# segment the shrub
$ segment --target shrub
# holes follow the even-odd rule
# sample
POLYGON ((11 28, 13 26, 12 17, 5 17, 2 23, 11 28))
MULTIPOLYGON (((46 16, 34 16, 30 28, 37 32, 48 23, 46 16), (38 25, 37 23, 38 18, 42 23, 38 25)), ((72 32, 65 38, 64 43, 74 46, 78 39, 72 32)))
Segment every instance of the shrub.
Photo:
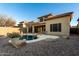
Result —
POLYGON ((20 34, 19 34, 15 32, 11 33, 9 33, 6 35, 10 38, 16 38, 20 37, 20 34))

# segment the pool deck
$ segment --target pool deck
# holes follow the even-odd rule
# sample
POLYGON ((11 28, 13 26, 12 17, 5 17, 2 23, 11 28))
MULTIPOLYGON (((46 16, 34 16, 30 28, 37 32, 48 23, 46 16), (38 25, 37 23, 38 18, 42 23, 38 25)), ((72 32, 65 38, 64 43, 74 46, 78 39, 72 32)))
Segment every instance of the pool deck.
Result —
POLYGON ((24 47, 20 48, 16 48, 12 46, 12 45, 8 43, 9 38, 4 37, 0 37, 0 55, 4 56, 2 55, 13 56, 76 56, 74 55, 79 56, 79 36, 70 36, 70 39, 66 39, 60 38, 56 39, 48 38, 44 40, 39 41, 37 42, 29 43, 24 47))
POLYGON ((33 43, 33 42, 37 42, 42 40, 46 40, 47 39, 48 40, 49 39, 49 40, 51 39, 54 40, 54 39, 57 39, 60 38, 59 36, 52 36, 52 35, 44 35, 45 34, 37 35, 37 39, 29 40, 26 41, 26 43, 33 43), (49 39, 49 38, 51 38, 49 39))

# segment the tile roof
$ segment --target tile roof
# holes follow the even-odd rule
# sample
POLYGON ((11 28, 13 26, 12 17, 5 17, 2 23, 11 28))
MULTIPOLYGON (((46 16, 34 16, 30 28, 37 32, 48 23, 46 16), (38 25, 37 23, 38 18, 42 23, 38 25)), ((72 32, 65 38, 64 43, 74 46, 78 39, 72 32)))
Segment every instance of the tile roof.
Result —
POLYGON ((38 19, 42 18, 43 17, 53 16, 50 12, 49 14, 42 16, 38 17, 38 19))
POLYGON ((69 12, 65 13, 53 16, 49 18, 48 18, 44 20, 49 20, 62 17, 67 16, 69 16, 73 14, 73 12, 69 12))

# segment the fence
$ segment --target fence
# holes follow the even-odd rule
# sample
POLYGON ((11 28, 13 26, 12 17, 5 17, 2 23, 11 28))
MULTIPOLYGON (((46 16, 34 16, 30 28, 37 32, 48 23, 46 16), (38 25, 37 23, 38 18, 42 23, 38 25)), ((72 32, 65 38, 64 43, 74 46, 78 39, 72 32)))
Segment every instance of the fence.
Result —
POLYGON ((9 33, 16 32, 16 33, 20 33, 19 28, 15 27, 0 27, 0 35, 2 35, 6 36, 8 32, 9 33))
POLYGON ((79 28, 71 28, 70 30, 70 34, 79 34, 79 28))

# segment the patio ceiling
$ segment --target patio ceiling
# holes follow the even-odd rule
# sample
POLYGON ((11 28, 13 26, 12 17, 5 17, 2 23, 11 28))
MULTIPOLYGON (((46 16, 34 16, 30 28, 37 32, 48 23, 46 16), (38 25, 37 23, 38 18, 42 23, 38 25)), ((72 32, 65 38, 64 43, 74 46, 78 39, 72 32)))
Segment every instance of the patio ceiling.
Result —
POLYGON ((45 25, 45 23, 43 22, 31 22, 33 23, 28 23, 25 25, 30 26, 38 26, 45 25))

